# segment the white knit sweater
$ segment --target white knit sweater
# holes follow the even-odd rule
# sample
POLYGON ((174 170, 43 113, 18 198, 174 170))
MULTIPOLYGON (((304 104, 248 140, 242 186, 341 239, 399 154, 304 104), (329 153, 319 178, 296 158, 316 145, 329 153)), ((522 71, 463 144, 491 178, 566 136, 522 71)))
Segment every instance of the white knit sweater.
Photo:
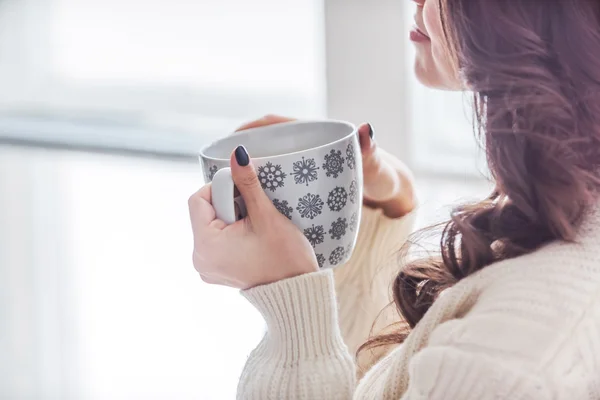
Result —
POLYGON ((248 290, 242 293, 263 314, 269 330, 249 358, 240 380, 238 391, 238 399, 277 400, 295 399, 318 400, 322 399, 465 400, 508 399, 551 400, 600 399, 600 212, 594 208, 583 225, 576 244, 552 243, 531 254, 495 264, 464 280, 442 294, 402 345, 397 347, 365 375, 357 385, 354 350, 367 336, 378 311, 387 303, 395 263, 383 262, 398 249, 411 227, 410 217, 391 221, 376 211, 365 208, 358 245, 351 263, 334 271, 325 271, 309 274, 248 290))

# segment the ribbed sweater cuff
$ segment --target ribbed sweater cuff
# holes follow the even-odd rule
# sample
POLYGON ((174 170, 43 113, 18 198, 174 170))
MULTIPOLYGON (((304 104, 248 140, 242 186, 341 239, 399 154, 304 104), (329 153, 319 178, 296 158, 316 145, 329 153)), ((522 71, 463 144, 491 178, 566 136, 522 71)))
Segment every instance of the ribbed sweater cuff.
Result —
POLYGON ((250 301, 262 314, 268 326, 267 343, 271 350, 284 357, 291 362, 301 359, 314 358, 325 355, 329 355, 341 351, 347 351, 341 336, 338 321, 333 275, 331 269, 318 272, 311 273, 242 291, 242 295, 250 301))

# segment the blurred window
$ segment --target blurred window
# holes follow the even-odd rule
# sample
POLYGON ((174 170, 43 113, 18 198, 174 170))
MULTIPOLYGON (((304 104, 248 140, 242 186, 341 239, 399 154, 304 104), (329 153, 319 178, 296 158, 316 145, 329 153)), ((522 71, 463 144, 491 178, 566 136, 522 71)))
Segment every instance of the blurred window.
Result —
POLYGON ((14 0, 0 2, 0 117, 0 136, 79 145, 138 149, 147 151, 188 154, 213 135, 232 128, 239 122, 269 112, 311 117, 324 115, 324 49, 321 0, 152 0, 14 0))

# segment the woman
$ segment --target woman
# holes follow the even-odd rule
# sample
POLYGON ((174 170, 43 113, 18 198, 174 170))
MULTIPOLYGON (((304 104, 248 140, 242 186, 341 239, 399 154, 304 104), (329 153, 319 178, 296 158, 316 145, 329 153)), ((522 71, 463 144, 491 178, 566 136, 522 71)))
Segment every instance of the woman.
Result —
MULTIPOLYGON (((268 332, 248 360, 237 390, 242 399, 600 399, 600 116, 600 2, 596 0, 418 0, 416 26, 410 35, 417 49, 416 73, 422 84, 442 89, 468 90, 475 94, 474 108, 495 187, 488 199, 455 209, 443 230, 439 256, 396 266, 396 277, 382 282, 389 270, 375 271, 399 247, 410 224, 407 215, 414 206, 410 176, 400 162, 373 146, 368 125, 361 127, 361 143, 365 160, 365 203, 359 243, 350 263, 334 272, 319 271, 311 248, 301 233, 272 207, 259 185, 247 152, 239 147, 231 158, 234 179, 248 206, 249 218, 226 228, 215 216, 207 186, 189 199, 195 240, 194 265, 206 282, 237 287, 267 320, 268 332), (401 318, 379 336, 369 338, 358 353, 386 355, 356 384, 355 362, 348 349, 355 350, 365 340, 378 311, 384 307, 389 283, 401 318)), ((278 122, 273 117, 251 125, 278 122)))

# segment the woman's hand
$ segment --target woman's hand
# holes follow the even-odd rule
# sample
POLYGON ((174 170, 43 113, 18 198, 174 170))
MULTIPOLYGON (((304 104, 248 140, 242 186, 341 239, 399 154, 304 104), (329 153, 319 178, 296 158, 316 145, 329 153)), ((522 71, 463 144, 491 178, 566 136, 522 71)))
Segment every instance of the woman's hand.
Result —
POLYGON ((194 240, 193 260, 195 268, 205 282, 244 289, 273 282, 318 270, 318 264, 311 245, 297 227, 277 211, 261 187, 254 168, 246 150, 240 145, 232 155, 231 168, 234 182, 247 207, 247 217, 228 226, 223 221, 216 219, 215 211, 211 203, 211 191, 210 184, 203 187, 189 199, 189 208, 194 240))
MULTIPOLYGON (((370 124, 363 124, 358 127, 363 163, 364 186, 363 191, 365 205, 376 208, 381 208, 387 216, 393 218, 400 217, 412 211, 416 204, 412 174, 405 164, 390 154, 379 148, 374 140, 374 134, 370 124)), ((279 116, 269 115, 257 120, 253 121, 240 127, 237 131, 286 122, 294 121, 296 119, 279 116)))

